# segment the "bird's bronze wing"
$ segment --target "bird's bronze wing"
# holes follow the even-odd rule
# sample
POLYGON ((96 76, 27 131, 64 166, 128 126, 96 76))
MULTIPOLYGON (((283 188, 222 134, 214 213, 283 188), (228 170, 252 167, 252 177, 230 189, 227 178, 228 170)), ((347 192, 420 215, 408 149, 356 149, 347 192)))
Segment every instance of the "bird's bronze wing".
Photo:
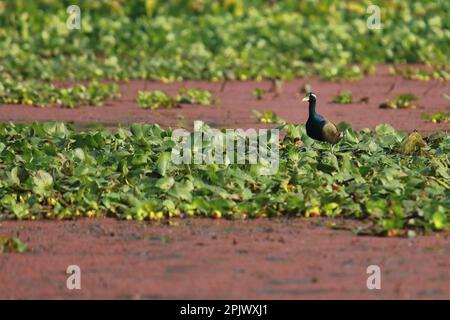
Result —
POLYGON ((340 141, 341 137, 339 130, 333 123, 325 119, 325 123, 322 129, 323 136, 326 141, 332 144, 336 144, 340 141))

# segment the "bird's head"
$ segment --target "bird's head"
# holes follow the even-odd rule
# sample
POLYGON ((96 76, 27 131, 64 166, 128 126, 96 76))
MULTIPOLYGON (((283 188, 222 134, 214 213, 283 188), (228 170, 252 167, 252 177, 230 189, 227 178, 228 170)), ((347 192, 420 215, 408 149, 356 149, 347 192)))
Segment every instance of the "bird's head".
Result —
POLYGON ((305 97, 301 100, 304 101, 315 102, 317 98, 316 94, 312 93, 314 92, 311 92, 307 93, 305 97))

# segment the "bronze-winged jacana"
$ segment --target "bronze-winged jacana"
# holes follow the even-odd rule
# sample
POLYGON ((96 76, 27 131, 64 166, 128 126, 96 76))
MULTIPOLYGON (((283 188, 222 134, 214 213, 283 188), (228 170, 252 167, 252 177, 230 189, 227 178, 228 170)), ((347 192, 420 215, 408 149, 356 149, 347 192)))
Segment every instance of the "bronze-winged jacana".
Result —
POLYGON ((306 126, 307 135, 313 139, 330 143, 332 145, 333 145, 339 142, 341 138, 341 135, 336 125, 322 116, 316 113, 316 105, 317 95, 310 91, 302 101, 309 101, 309 116, 307 121, 306 126))

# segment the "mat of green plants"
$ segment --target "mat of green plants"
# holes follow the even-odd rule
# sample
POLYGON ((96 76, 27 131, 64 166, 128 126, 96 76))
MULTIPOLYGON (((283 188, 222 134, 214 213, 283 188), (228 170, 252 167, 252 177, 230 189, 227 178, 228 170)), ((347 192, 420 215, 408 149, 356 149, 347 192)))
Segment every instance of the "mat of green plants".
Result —
MULTIPOLYGON (((0 219, 60 219, 84 216, 110 216, 122 219, 148 220, 190 216, 238 218, 289 216, 318 216, 354 218, 370 222, 368 227, 357 231, 362 234, 403 235, 432 230, 448 229, 450 216, 450 177, 449 172, 450 136, 445 133, 436 133, 424 139, 417 133, 407 135, 387 125, 379 125, 374 131, 364 130, 356 133, 344 123, 340 125, 345 130, 343 140, 331 151, 328 145, 311 140, 306 135, 303 125, 288 125, 286 137, 281 141, 279 171, 273 175, 260 175, 263 164, 190 164, 174 165, 171 160, 171 151, 174 146, 171 129, 163 130, 158 125, 138 124, 113 131, 98 129, 83 132, 62 123, 35 123, 28 125, 0 124, 0 219)), ((209 144, 204 142, 203 147, 208 148, 209 144)))
POLYGON ((56 0, 37 1, 18 0, 14 1, 0 1, 0 74, 19 80, 24 79, 152 79, 156 80, 207 79, 293 78, 315 73, 326 79, 355 78, 371 71, 373 63, 421 63, 434 66, 437 76, 448 77, 450 25, 448 1, 414 1, 392 0, 370 1, 307 0, 266 1, 262 0, 199 1, 117 0, 101 1, 81 0, 76 2, 81 11, 81 29, 69 30, 66 25, 69 16, 66 10, 72 2, 56 0), (370 15, 366 9, 372 4, 379 5, 381 12, 381 29, 368 29, 367 22, 370 15))

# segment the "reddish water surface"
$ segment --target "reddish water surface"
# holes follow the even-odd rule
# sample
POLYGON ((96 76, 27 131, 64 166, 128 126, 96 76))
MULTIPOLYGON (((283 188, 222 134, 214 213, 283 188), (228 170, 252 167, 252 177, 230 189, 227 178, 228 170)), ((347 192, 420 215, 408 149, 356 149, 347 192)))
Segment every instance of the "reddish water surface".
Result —
POLYGON ((347 299, 450 299, 450 248, 449 233, 441 233, 409 239, 356 236, 349 231, 335 230, 322 225, 331 221, 297 219, 233 221, 204 219, 178 220, 176 226, 115 220, 106 218, 71 221, 8 221, 1 224, 0 235, 17 236, 29 245, 29 252, 20 254, 0 254, 0 299, 54 298, 75 299, 97 299, 101 298, 126 299, 322 299, 328 298, 347 299), (77 264, 81 269, 81 290, 70 291, 66 287, 66 267, 77 264), (378 265, 381 269, 381 290, 367 290, 368 265, 378 265))

